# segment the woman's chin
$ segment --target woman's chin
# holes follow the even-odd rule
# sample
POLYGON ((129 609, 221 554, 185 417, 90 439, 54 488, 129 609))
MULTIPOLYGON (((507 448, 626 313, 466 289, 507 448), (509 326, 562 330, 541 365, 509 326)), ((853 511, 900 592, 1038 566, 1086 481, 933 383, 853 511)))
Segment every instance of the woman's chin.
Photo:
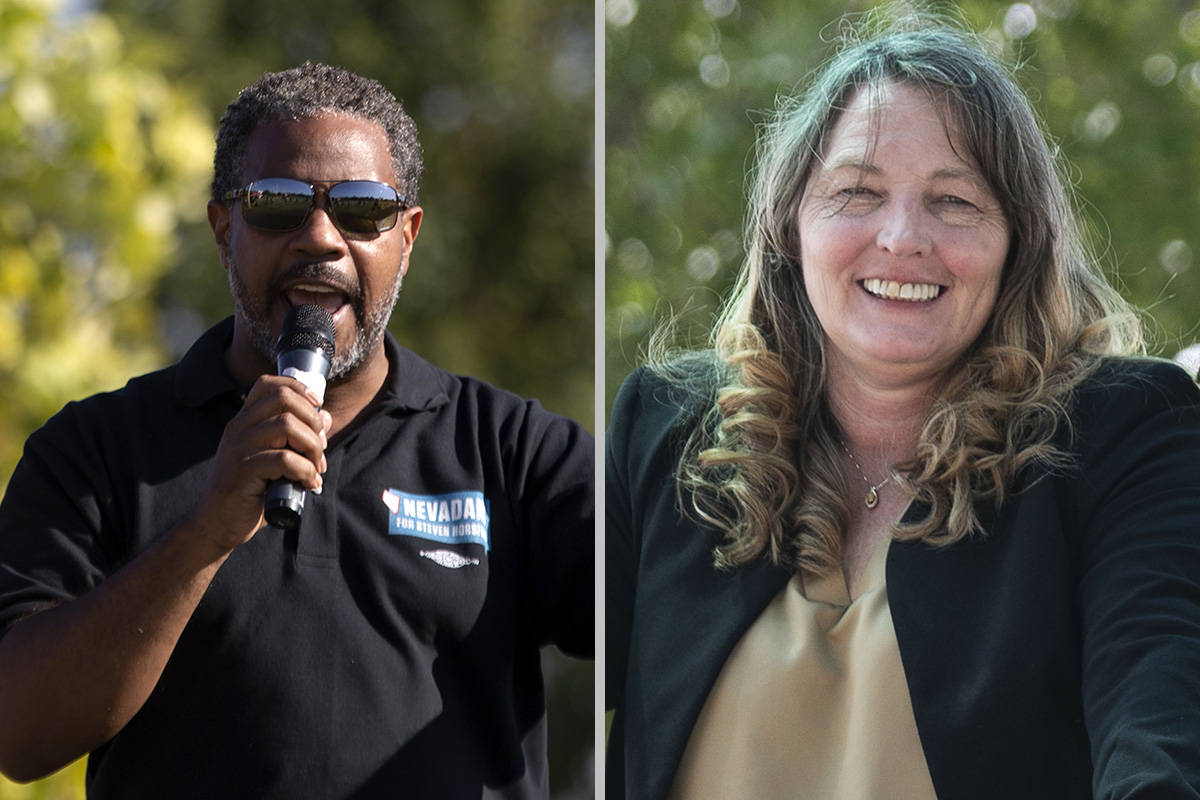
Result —
MULTIPOLYGON (((854 372, 865 376, 876 375, 882 378, 893 378, 897 376, 908 376, 914 379, 925 380, 942 376, 957 360, 935 347, 908 343, 874 341, 852 353, 842 353, 840 359, 854 372)), ((836 354, 832 360, 839 360, 836 354)))

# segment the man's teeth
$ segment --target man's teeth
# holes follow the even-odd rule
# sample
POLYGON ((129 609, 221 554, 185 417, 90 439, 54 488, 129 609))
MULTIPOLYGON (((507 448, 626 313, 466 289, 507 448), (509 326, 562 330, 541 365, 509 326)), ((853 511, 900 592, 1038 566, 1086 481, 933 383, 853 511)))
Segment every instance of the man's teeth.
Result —
POLYGON ((940 294, 941 287, 935 284, 901 283, 879 279, 865 279, 862 285, 871 294, 887 299, 918 302, 932 300, 940 294))
POLYGON ((300 283, 291 286, 284 294, 289 305, 315 304, 323 307, 332 314, 336 314, 348 301, 345 293, 337 288, 326 284, 317 284, 300 283))

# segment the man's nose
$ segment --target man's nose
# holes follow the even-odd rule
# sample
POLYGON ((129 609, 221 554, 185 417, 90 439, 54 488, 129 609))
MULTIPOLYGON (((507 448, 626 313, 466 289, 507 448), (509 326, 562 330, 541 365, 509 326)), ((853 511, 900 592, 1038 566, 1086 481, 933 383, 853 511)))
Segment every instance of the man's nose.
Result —
POLYGON ((304 223, 296 233, 296 247, 307 252, 327 253, 344 251, 346 247, 345 238, 335 222, 329 203, 328 194, 318 193, 314 199, 314 205, 304 223))

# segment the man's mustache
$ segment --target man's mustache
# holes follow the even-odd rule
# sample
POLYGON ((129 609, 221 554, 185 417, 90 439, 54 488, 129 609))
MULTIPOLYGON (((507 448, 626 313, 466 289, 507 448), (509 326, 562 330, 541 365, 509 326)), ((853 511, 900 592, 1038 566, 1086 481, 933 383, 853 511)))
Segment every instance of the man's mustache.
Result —
POLYGON ((268 286, 269 296, 273 299, 281 295, 285 286, 299 282, 316 282, 326 284, 337 288, 346 294, 349 303, 355 312, 357 320, 362 319, 365 306, 360 284, 354 276, 349 276, 343 271, 325 262, 309 262, 295 265, 274 276, 268 286))

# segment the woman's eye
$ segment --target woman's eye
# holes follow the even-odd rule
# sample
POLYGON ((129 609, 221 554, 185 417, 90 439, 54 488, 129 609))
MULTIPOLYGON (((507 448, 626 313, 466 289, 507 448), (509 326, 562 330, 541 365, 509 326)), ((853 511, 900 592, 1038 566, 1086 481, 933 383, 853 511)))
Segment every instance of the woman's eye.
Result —
POLYGON ((867 214, 878 208, 882 200, 881 195, 867 186, 853 185, 838 187, 834 185, 823 198, 829 213, 859 216, 867 214))
POLYGON ((940 202, 950 205, 958 205, 968 207, 973 207, 973 204, 969 201, 958 196, 952 195, 944 195, 940 198, 940 202))

